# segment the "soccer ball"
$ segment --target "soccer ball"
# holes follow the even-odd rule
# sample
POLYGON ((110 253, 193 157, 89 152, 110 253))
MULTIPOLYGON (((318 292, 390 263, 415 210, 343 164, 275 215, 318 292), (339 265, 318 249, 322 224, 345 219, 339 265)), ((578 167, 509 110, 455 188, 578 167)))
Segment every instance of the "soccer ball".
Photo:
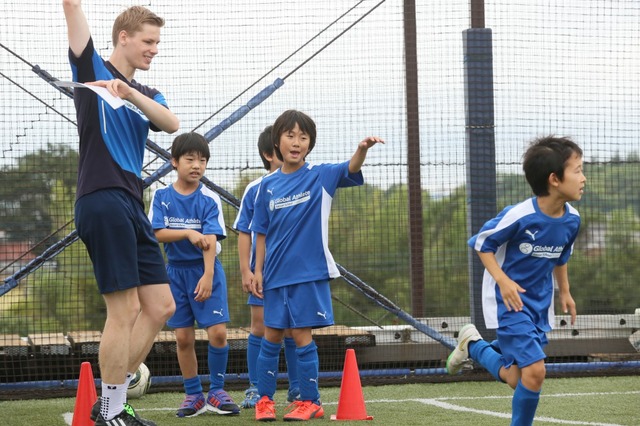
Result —
POLYGON ((141 397, 146 394, 151 384, 151 379, 150 372, 147 366, 143 363, 141 363, 128 387, 127 392, 127 399, 136 399, 141 397))

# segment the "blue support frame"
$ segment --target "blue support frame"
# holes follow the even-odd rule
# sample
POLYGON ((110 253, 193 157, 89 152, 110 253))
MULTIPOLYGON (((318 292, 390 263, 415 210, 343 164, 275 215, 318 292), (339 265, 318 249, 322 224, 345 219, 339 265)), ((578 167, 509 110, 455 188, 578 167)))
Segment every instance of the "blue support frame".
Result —
MULTIPOLYGON (((466 185, 467 207, 467 230, 468 236, 475 234, 485 222, 496 215, 496 181, 493 79, 492 44, 492 33, 490 29, 480 28, 472 28, 463 32, 465 78, 466 138, 466 185)), ((471 320, 486 339, 492 339, 496 336, 494 330, 487 330, 482 313, 482 277, 484 268, 475 252, 469 248, 468 264, 470 299, 470 312, 471 320)))

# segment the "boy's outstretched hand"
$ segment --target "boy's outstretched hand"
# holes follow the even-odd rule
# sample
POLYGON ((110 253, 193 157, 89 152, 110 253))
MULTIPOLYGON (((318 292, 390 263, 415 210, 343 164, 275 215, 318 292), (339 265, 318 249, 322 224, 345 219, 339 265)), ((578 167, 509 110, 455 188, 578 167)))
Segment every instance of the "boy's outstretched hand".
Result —
POLYGON ((359 143, 358 147, 361 148, 368 149, 374 145, 378 143, 385 143, 384 140, 376 136, 369 136, 364 139, 359 143))
POLYGON ((384 140, 376 136, 369 136, 359 142, 356 151, 352 157, 349 164, 349 173, 354 173, 359 172, 364 162, 369 148, 378 143, 384 143, 384 140))

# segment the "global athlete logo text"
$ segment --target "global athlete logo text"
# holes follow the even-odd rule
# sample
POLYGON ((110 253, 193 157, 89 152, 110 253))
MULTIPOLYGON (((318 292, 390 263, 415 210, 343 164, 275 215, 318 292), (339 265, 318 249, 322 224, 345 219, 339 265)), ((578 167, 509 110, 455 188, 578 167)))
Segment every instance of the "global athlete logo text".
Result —
MULTIPOLYGON (((524 242, 519 245, 520 252, 526 255, 531 255, 532 257, 552 259, 556 259, 559 258, 564 250, 564 246, 558 246, 536 245, 528 242, 524 242)), ((535 235, 538 231, 534 233, 530 232, 529 230, 525 230, 525 232, 535 243, 535 235)))
POLYGON ((169 216, 165 216, 164 221, 165 227, 173 228, 188 229, 202 229, 201 221, 197 218, 185 218, 169 216))
POLYGON ((287 196, 285 197, 281 197, 271 200, 269 204, 270 211, 290 207, 306 202, 310 201, 310 191, 305 191, 294 195, 287 196))

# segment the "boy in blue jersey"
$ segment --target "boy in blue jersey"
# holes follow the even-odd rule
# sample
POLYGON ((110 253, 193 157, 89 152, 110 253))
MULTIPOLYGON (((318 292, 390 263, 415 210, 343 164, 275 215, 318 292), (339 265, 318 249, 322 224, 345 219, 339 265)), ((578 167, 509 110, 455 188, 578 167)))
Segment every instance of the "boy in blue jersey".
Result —
POLYGON ((315 146, 316 126, 310 117, 299 111, 287 110, 277 118, 272 128, 272 139, 277 156, 283 163, 281 168, 263 178, 257 195, 251 229, 256 235, 256 258, 252 293, 264 300, 265 337, 262 342, 257 364, 259 400, 256 406, 256 421, 272 421, 276 419, 274 396, 276 385, 279 352, 285 329, 290 328, 297 347, 300 400, 293 402, 284 417, 284 421, 300 421, 323 417, 324 411, 320 401, 318 382, 319 365, 317 348, 312 336, 312 329, 333 325, 333 315, 329 280, 339 276, 339 272, 328 248, 328 221, 331 202, 337 188, 364 184, 361 169, 369 148, 384 141, 377 137, 368 137, 361 141, 350 161, 337 164, 309 164, 305 159, 315 146))
POLYGON ((144 211, 141 174, 146 141, 150 130, 172 133, 178 129, 179 121, 168 108, 164 96, 158 91, 132 80, 137 69, 147 70, 158 51, 160 31, 165 21, 144 7, 131 7, 117 16, 112 29, 113 51, 108 61, 103 60, 95 50, 88 23, 79 0, 62 0, 68 33, 69 55, 73 81, 104 87, 113 95, 126 100, 125 107, 113 109, 90 89, 75 89, 74 94, 79 136, 79 160, 75 215, 76 229, 91 258, 97 283, 106 305, 106 318, 99 351, 100 374, 102 381, 102 396, 94 405, 90 416, 97 426, 110 425, 154 425, 149 421, 140 418, 126 402, 126 391, 133 374, 149 352, 158 332, 175 310, 161 251, 144 211))
POLYGON ((515 390, 512 402, 512 426, 532 425, 538 404, 541 388, 545 377, 544 348, 548 342, 545 333, 550 331, 554 324, 554 282, 558 289, 560 305, 565 313, 570 313, 572 325, 576 317, 576 305, 570 293, 567 266, 580 225, 580 215, 568 202, 581 200, 586 180, 583 171, 582 149, 570 139, 550 136, 534 140, 524 155, 523 170, 535 196, 513 206, 507 207, 495 218, 487 222, 478 233, 469 240, 469 246, 476 250, 485 268, 483 283, 483 312, 487 329, 497 329, 497 340, 490 343, 482 339, 476 328, 471 324, 466 325, 459 331, 458 344, 447 360, 446 367, 450 375, 458 373, 470 358, 485 367, 496 379, 506 383, 515 390))
MULTIPOLYGON (((233 226, 238 232, 238 248, 243 290, 249 293, 247 304, 251 305, 251 331, 248 338, 247 351, 247 363, 250 386, 245 392, 245 398, 242 404, 242 408, 254 408, 259 398, 257 387, 257 376, 256 367, 264 332, 264 317, 263 300, 251 294, 251 282, 253 281, 255 264, 255 234, 251 232, 249 227, 253 217, 256 195, 263 176, 248 184, 243 195, 239 211, 233 226)), ((289 380, 288 401, 292 402, 299 398, 299 388, 297 370, 296 346, 289 330, 285 330, 284 348, 289 380)), ((282 166, 282 161, 276 157, 271 137, 272 126, 267 126, 260 135, 258 141, 258 150, 265 169, 269 172, 273 172, 282 166)))
POLYGON ((171 291, 176 304, 175 314, 166 324, 175 330, 178 360, 184 381, 185 399, 177 411, 177 417, 194 417, 208 410, 221 414, 239 414, 240 410, 223 388, 229 352, 226 325, 229 320, 226 280, 225 274, 217 254, 220 250, 219 241, 226 239, 226 233, 220 197, 200 182, 211 154, 206 140, 201 134, 190 132, 179 136, 174 140, 171 150, 171 163, 177 174, 177 179, 173 184, 154 193, 149 217, 156 236, 164 245, 168 262, 167 267, 171 291), (195 348, 195 334, 194 321, 202 328, 206 329, 209 341, 208 350, 208 363, 210 379, 210 389, 205 400, 198 370, 195 348))

